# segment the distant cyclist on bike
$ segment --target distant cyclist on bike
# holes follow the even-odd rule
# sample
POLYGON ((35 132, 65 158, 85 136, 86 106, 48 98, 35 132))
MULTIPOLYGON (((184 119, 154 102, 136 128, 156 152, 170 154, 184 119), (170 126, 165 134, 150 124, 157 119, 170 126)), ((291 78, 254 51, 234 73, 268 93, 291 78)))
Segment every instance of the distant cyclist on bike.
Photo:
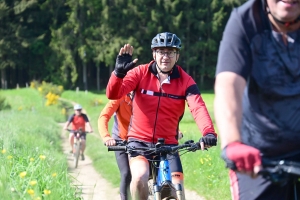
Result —
POLYGON ((234 170, 230 174, 232 197, 236 200, 261 200, 270 199, 275 200, 292 199, 292 184, 290 183, 282 187, 273 184, 261 176, 253 179, 261 169, 261 155, 270 157, 279 156, 299 150, 300 138, 300 17, 300 0, 249 0, 241 6, 233 10, 224 32, 219 51, 215 87, 215 117, 221 137, 223 151, 222 156, 228 167, 234 170))
MULTIPOLYGON (((216 145, 217 141, 217 135, 214 129, 213 124, 199 90, 195 82, 180 66, 176 64, 179 58, 179 51, 181 47, 181 40, 173 33, 166 32, 157 34, 153 39, 151 46, 153 58, 154 60, 147 64, 140 65, 134 68, 137 59, 132 60, 133 48, 130 44, 126 44, 121 48, 116 61, 115 69, 110 78, 107 88, 106 93, 109 99, 118 99, 134 89, 135 95, 133 102, 133 114, 131 120, 131 126, 128 135, 129 146, 152 146, 156 143, 158 138, 165 138, 165 144, 174 145, 178 144, 178 126, 180 121, 183 116, 185 108, 185 102, 186 100, 191 112, 203 136, 201 140, 201 148, 210 147, 216 145)), ((132 175, 132 179, 130 187, 133 199, 148 199, 148 188, 147 183, 149 176, 149 164, 146 155, 137 155, 130 156, 130 167, 132 175)), ((170 166, 173 184, 179 183, 183 185, 183 172, 179 154, 172 156, 172 161, 170 166)))
MULTIPOLYGON (((127 140, 128 129, 129 127, 130 121, 132 114, 132 104, 133 92, 128 93, 128 94, 117 100, 110 100, 103 109, 98 119, 98 128, 100 135, 106 146, 116 146, 116 140, 127 140), (114 121, 111 133, 111 136, 108 130, 108 122, 113 115, 114 121)), ((115 151, 115 155, 121 176, 120 189, 120 194, 121 200, 126 200, 130 199, 127 191, 128 191, 131 179, 131 175, 129 166, 128 155, 123 152, 115 151)))
MULTIPOLYGON (((84 132, 85 132, 85 126, 87 125, 89 132, 93 132, 93 130, 88 118, 86 114, 82 113, 82 106, 78 104, 77 103, 74 107, 74 112, 76 112, 72 115, 70 117, 64 126, 64 130, 67 130, 70 124, 72 124, 72 130, 76 131, 80 129, 84 132)), ((83 134, 81 138, 82 138, 81 155, 81 159, 83 160, 85 159, 84 154, 85 149, 86 145, 86 134, 83 134)), ((70 133, 69 135, 69 139, 70 145, 72 150, 70 151, 74 153, 73 144, 74 146, 74 133, 70 133)))

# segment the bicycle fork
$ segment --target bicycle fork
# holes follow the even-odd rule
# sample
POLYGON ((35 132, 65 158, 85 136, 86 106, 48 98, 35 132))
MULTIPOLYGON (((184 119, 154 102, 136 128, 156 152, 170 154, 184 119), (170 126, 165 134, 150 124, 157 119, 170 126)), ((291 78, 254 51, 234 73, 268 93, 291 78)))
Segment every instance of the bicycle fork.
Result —
MULTIPOLYGON (((173 186, 172 181, 171 174, 169 166, 169 162, 166 158, 165 156, 161 156, 161 158, 159 164, 159 169, 157 173, 157 179, 155 175, 153 177, 154 189, 153 187, 154 192, 155 200, 161 200, 164 191, 165 189, 168 194, 168 196, 171 195, 172 190, 174 190, 175 188, 177 199, 180 200, 184 200, 181 184, 177 184, 173 186)), ((174 197, 166 197, 168 198, 163 198, 166 199, 174 199, 174 197)), ((155 168, 152 172, 152 174, 155 174, 155 170, 156 172, 155 168)))

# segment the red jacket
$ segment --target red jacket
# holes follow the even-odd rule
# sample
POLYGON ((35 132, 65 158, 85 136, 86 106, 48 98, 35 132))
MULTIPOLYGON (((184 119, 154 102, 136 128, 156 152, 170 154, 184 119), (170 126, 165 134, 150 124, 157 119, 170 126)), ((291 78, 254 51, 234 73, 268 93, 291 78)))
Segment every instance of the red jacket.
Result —
POLYGON ((136 92, 133 101, 133 115, 131 121, 131 127, 128 134, 128 139, 133 138, 148 142, 156 143, 158 138, 165 138, 165 144, 177 144, 178 142, 176 138, 178 130, 179 122, 183 116, 185 108, 185 99, 187 102, 190 110, 202 134, 213 133, 216 135, 214 129, 213 124, 199 90, 195 82, 180 66, 176 65, 170 75, 170 82, 160 85, 157 75, 156 63, 153 61, 148 64, 140 65, 129 71, 123 79, 116 77, 113 72, 111 76, 106 90, 106 94, 109 99, 118 99, 133 90, 136 92))

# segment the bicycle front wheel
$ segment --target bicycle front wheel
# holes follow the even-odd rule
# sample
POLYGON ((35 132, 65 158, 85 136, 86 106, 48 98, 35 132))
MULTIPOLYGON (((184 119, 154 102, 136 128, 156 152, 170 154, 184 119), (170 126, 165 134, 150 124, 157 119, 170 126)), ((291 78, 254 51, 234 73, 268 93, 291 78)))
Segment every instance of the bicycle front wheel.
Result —
POLYGON ((77 168, 78 167, 78 163, 80 154, 80 142, 76 142, 75 144, 74 142, 74 151, 75 149, 74 158, 74 167, 77 168))
POLYGON ((149 191, 148 200, 156 200, 154 199, 153 186, 153 179, 152 178, 148 180, 148 189, 149 191))

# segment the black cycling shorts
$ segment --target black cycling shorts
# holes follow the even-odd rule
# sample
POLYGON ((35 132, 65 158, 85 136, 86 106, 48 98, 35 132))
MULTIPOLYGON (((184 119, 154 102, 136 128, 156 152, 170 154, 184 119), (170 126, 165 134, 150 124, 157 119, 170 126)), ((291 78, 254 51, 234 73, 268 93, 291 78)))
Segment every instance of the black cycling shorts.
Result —
MULTIPOLYGON (((284 185, 275 184, 268 180, 260 176, 256 178, 252 178, 248 175, 231 171, 230 172, 230 180, 232 196, 232 200, 290 200, 294 199, 293 197, 294 193, 293 189, 293 181, 288 182, 284 185)), ((300 196, 300 183, 298 180, 297 185, 297 192, 299 198, 300 196)))
MULTIPOLYGON (((183 170, 180 158, 178 153, 171 155, 167 155, 167 159, 169 160, 170 171, 171 173, 175 172, 178 172, 183 173, 183 170)), ((141 147, 154 147, 155 145, 155 144, 142 141, 129 139, 128 144, 128 146, 141 147)), ((151 160, 157 160, 161 159, 158 157, 154 157, 154 155, 149 153, 138 152, 134 152, 134 153, 130 155, 130 157, 143 156, 149 161, 149 165, 151 166, 151 160)), ((170 146, 175 146, 178 144, 167 144, 170 146)))
MULTIPOLYGON (((82 133, 84 134, 81 134, 80 138, 81 136, 81 139, 86 140, 86 133, 82 133)), ((74 133, 70 133, 70 135, 74 135, 74 133)))

